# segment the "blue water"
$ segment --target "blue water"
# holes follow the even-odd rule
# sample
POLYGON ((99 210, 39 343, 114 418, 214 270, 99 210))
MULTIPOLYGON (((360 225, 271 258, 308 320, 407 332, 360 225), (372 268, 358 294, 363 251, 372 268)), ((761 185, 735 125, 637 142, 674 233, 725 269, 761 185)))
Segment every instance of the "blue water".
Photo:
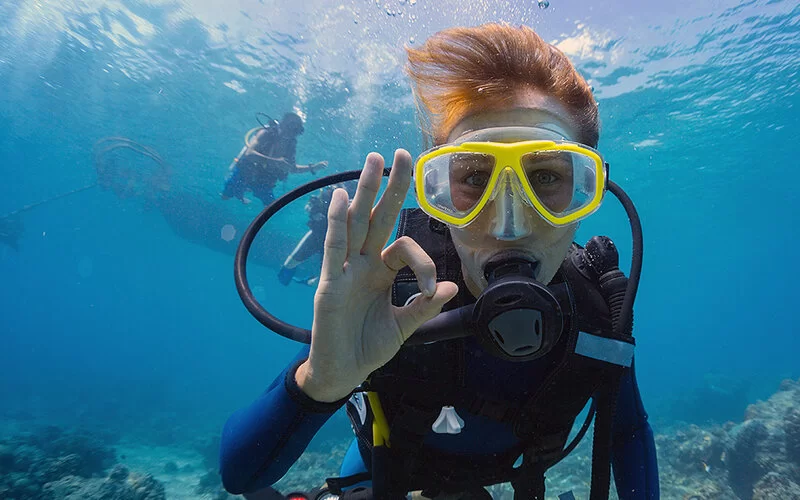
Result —
MULTIPOLYGON (((531 2, 391 1, 293 2, 242 0, 234 8, 212 1, 9 0, 0 9, 0 215, 96 181, 92 147, 102 137, 124 136, 153 148, 173 167, 172 188, 218 214, 204 241, 191 241, 174 233, 161 214, 136 198, 122 200, 98 187, 21 213, 24 229, 16 250, 0 241, 0 413, 54 422, 101 422, 113 428, 165 413, 182 434, 218 428, 229 413, 261 393, 298 347, 261 327, 244 309, 234 289, 232 246, 217 237, 224 216, 239 229, 258 213, 258 201, 247 207, 217 194, 257 110, 276 116, 295 108, 307 116, 306 133, 299 138, 298 163, 329 160, 328 172, 359 168, 369 150, 389 157, 396 146, 418 154, 421 146, 408 84, 401 71, 404 44, 417 44, 441 28, 500 20, 528 24, 571 56, 598 93, 602 123, 600 148, 611 164, 611 175, 636 202, 646 232, 644 269, 636 307, 637 369, 643 397, 655 424, 666 426, 678 419, 704 421, 708 408, 682 406, 680 415, 673 402, 708 386, 747 384, 749 401, 769 396, 782 378, 800 376, 797 302, 798 186, 800 7, 792 1, 670 1, 644 7, 634 1, 552 2, 547 10, 531 2)), ((305 229, 301 206, 295 206, 265 236, 263 264, 253 270, 258 297, 288 320, 309 327, 313 290, 300 285, 282 288, 274 271, 305 229)), ((630 238, 624 212, 610 195, 601 211, 579 229, 579 243, 598 233, 614 237, 628 263, 630 238)), ((303 173, 278 186, 281 192, 315 178, 303 173)), ((199 211, 189 201, 175 213, 183 221, 199 211)), ((341 418, 331 434, 350 432, 341 418)), ((739 418, 743 407, 734 407, 726 418, 739 418)))

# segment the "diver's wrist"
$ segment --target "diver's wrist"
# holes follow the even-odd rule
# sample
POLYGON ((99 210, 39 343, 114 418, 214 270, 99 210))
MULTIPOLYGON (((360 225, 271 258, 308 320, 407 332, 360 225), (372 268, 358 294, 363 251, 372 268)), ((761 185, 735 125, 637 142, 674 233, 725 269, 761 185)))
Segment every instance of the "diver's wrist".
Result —
POLYGON ((349 395, 350 391, 332 391, 330 385, 325 383, 319 383, 312 375, 310 368, 310 362, 307 360, 297 367, 295 375, 295 382, 300 390, 309 397, 317 402, 330 403, 335 402, 349 395))

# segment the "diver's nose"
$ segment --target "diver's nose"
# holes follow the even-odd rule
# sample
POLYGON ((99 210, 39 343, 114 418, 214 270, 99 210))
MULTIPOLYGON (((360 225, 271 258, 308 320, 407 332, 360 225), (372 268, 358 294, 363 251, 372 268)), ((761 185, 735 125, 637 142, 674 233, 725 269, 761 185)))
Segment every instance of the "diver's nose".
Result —
POLYGON ((511 168, 507 167, 500 173, 491 203, 494 207, 494 215, 490 230, 492 236, 499 240, 511 241, 525 237, 532 233, 531 214, 527 213, 531 209, 525 201, 525 194, 520 186, 515 174, 511 168))

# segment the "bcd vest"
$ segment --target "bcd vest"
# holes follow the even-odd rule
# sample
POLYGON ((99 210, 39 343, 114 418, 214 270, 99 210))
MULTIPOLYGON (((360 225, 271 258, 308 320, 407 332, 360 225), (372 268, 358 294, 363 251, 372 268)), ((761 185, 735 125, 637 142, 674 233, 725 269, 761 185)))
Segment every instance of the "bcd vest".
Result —
MULTIPOLYGON (((480 393, 465 384, 465 352, 471 337, 415 346, 404 346, 392 360, 371 375, 361 389, 377 393, 390 428, 391 446, 376 454, 372 444, 372 412, 363 395, 356 393, 347 406, 362 455, 373 456, 369 475, 373 481, 374 496, 377 500, 403 498, 408 491, 422 490, 426 497, 449 492, 461 492, 503 482, 511 482, 515 490, 515 499, 544 500, 544 472, 572 450, 577 440, 567 448, 567 440, 577 417, 591 399, 596 410, 592 473, 592 500, 607 498, 610 479, 611 426, 620 377, 630 363, 619 351, 632 352, 633 336, 615 334, 612 329, 608 306, 599 286, 581 273, 580 246, 574 244, 550 286, 567 286, 570 304, 561 304, 565 314, 564 330, 555 347, 541 359, 517 364, 535 363, 542 371, 537 385, 525 389, 520 401, 504 401, 492 393, 480 393), (423 447, 423 441, 445 405, 510 425, 521 443, 506 452, 468 458, 423 447)), ((436 265, 438 281, 452 281, 459 285, 459 294, 445 306, 444 310, 460 307, 474 301, 463 280, 460 260, 446 226, 430 218, 418 208, 401 212, 397 237, 408 236, 420 244, 436 265)), ((407 267, 397 274, 392 291, 392 303, 402 307, 418 290, 414 273, 407 267)), ((349 483, 345 477, 327 480, 333 491, 349 483)))

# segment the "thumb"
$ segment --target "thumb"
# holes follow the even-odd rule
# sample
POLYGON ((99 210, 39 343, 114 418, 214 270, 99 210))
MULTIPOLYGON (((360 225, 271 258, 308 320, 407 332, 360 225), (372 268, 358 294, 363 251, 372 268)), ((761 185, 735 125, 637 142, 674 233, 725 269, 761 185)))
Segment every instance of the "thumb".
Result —
POLYGON ((433 296, 427 297, 423 294, 419 295, 408 304, 399 308, 396 313, 396 319, 402 335, 403 341, 407 340, 422 324, 431 319, 441 312, 442 307, 456 295, 458 291, 458 286, 452 282, 447 281, 437 283, 435 292, 433 296))

